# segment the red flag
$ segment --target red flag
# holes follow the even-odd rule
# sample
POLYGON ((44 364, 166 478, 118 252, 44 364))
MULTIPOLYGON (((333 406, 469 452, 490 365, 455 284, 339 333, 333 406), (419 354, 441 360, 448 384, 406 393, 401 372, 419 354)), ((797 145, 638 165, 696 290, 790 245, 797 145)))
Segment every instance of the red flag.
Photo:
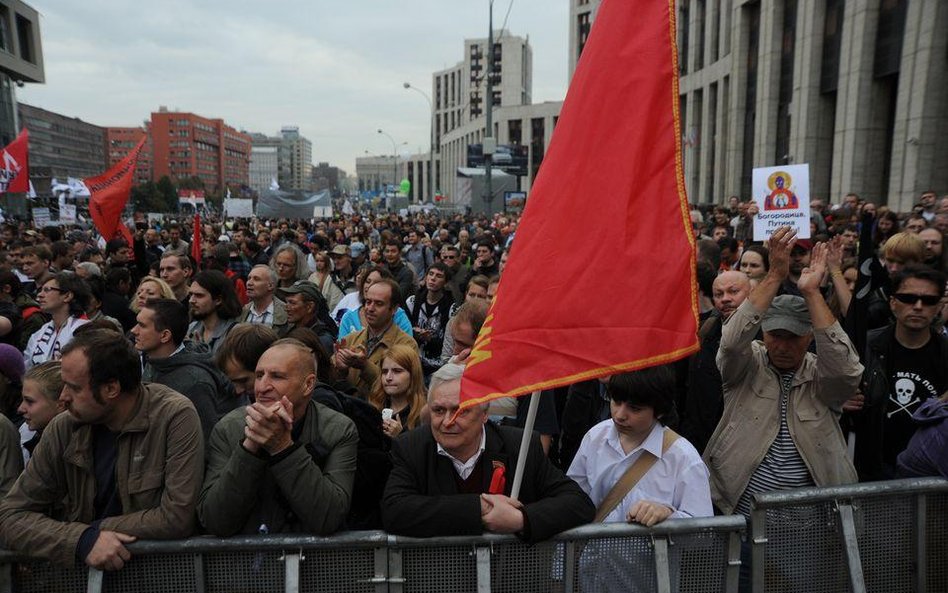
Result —
POLYGON ((697 351, 697 293, 694 244, 683 180, 680 146, 679 97, 673 0, 641 0, 634 3, 604 0, 572 81, 550 147, 534 185, 495 299, 466 366, 462 388, 463 408, 505 396, 513 396, 677 360, 697 351))
POLYGON ((24 128, 13 142, 0 150, 0 193, 10 192, 29 193, 28 141, 28 131, 24 128))
POLYGON ((201 239, 201 221, 200 214, 196 211, 194 216, 192 241, 191 248, 191 256, 197 266, 200 266, 202 260, 201 239))
POLYGON ((119 233, 132 245, 132 237, 127 227, 121 223, 121 215, 128 201, 133 182, 138 157, 145 141, 144 136, 132 151, 117 164, 99 176, 83 179, 91 195, 89 202, 89 210, 96 227, 106 242, 114 238, 119 233))

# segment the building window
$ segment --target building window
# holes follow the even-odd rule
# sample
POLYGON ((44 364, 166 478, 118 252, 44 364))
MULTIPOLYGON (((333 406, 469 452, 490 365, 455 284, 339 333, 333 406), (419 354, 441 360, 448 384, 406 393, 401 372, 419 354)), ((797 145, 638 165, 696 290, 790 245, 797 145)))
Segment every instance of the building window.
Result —
POLYGON ((778 164, 789 164, 791 159, 789 152, 790 140, 790 116, 789 109, 793 94, 794 55, 797 5, 797 0, 786 0, 784 6, 783 33, 780 62, 780 74, 778 92, 777 121, 774 162, 778 164))
POLYGON ((760 15, 760 4, 755 4, 744 5, 742 16, 746 19, 748 35, 747 54, 745 58, 747 75, 746 80, 742 158, 741 192, 743 196, 750 196, 752 192, 752 176, 756 112, 756 94, 758 62, 760 15))
POLYGON ((508 143, 514 145, 520 145, 522 142, 522 120, 516 119, 508 120, 508 143))
POLYGON ((824 20, 824 30, 821 63, 820 93, 828 93, 835 92, 838 88, 839 69, 841 46, 841 31, 844 12, 844 2, 840 0, 826 0, 824 20))
POLYGON ((545 150, 545 131, 544 118, 533 118, 531 121, 531 151, 532 155, 531 170, 531 178, 535 179, 543 159, 545 150))
POLYGON ((908 0, 880 0, 879 20, 874 60, 874 76, 879 79, 899 72, 908 0))
POLYGON ((26 18, 21 15, 17 14, 16 19, 17 34, 19 43, 20 58, 30 63, 35 64, 35 55, 33 49, 32 23, 26 18))
POLYGON ((581 55, 584 47, 588 39, 591 27, 591 12, 585 12, 578 15, 577 42, 577 60, 581 55))

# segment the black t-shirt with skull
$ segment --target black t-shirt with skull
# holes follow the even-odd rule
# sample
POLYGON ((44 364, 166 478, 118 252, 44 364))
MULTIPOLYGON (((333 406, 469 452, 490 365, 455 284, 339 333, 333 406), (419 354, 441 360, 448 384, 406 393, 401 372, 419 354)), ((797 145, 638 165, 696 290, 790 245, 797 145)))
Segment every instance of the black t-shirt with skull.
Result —
POLYGON ((888 366, 890 391, 884 419, 883 460, 888 465, 894 468, 897 455, 904 450, 917 427, 911 417, 920 404, 930 398, 939 396, 946 391, 946 369, 939 368, 940 359, 937 342, 933 339, 920 349, 908 349, 893 339, 888 366))

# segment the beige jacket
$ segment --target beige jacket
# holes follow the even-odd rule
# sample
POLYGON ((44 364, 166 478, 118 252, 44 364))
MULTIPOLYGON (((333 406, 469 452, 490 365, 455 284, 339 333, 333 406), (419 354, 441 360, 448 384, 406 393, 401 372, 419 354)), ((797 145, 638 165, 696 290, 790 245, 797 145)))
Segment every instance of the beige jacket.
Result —
MULTIPOLYGON (((124 514, 103 519, 99 529, 125 533, 145 539, 176 539, 191 535, 195 525, 195 509, 202 486, 204 463, 203 435, 197 411, 186 397, 162 385, 145 383, 136 396, 139 402, 117 437, 116 485, 124 514)), ((47 426, 30 462, 0 506, 0 534, 4 543, 12 549, 71 565, 74 561, 80 536, 94 519, 95 480, 92 453, 92 425, 78 423, 68 412, 59 415, 47 426), (50 508, 62 508, 61 516, 50 517, 50 508)))
MULTIPOLYGON (((780 423, 780 391, 779 374, 769 363, 764 343, 755 340, 763 316, 746 300, 725 323, 717 360, 723 383, 724 413, 704 452, 704 459, 710 470, 712 500, 723 513, 733 512, 751 477, 776 437, 780 423)), ((808 353, 793 379, 787 413, 789 431, 816 485, 821 487, 857 482, 856 472, 846 453, 846 447, 838 421, 841 405, 855 393, 863 370, 853 346, 839 323, 835 322, 831 327, 813 331, 818 355, 808 353)))
MULTIPOLYGON (((371 352, 367 352, 366 363, 362 369, 350 368, 346 379, 357 388, 360 397, 364 398, 368 396, 380 374, 380 365, 389 348, 395 345, 407 345, 418 351, 417 341, 397 327, 396 323, 391 323, 376 346, 371 352)), ((365 350, 368 339, 368 326, 363 329, 343 338, 343 347, 352 349, 360 347, 365 350)))

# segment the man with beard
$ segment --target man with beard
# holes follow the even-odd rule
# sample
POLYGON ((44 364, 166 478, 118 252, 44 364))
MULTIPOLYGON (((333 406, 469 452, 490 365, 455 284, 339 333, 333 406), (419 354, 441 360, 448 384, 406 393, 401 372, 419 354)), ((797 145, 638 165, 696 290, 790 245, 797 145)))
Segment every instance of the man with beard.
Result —
POLYGON ((194 320, 188 329, 187 336, 196 343, 207 344, 212 352, 216 351, 224 337, 236 324, 242 309, 231 281, 219 270, 204 270, 195 277, 189 288, 191 316, 194 320))
POLYGON ((204 449, 199 418, 190 400, 162 385, 142 384, 139 357, 120 333, 110 330, 93 330, 76 337, 63 350, 61 373, 64 386, 60 399, 67 412, 56 416, 46 428, 27 467, 0 506, 0 536, 7 547, 72 567, 77 560, 100 570, 119 570, 132 557, 125 545, 139 539, 176 539, 191 536, 204 468, 204 449), (52 518, 48 511, 58 507, 67 522, 52 518))

